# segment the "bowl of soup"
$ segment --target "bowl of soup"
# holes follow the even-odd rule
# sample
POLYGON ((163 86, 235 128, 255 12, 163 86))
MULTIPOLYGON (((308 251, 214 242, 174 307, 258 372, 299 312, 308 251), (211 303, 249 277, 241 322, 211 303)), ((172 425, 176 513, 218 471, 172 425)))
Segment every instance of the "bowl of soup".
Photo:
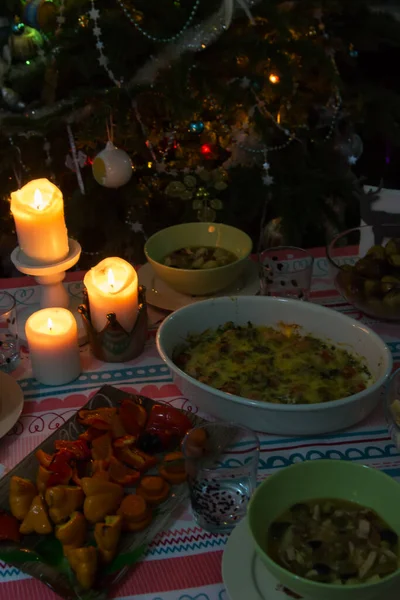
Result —
POLYGON ((253 430, 279 435, 317 435, 347 428, 364 419, 383 399, 384 387, 391 373, 392 357, 389 349, 382 339, 367 326, 334 310, 311 303, 291 299, 260 296, 213 297, 179 309, 164 320, 157 332, 157 347, 183 396, 189 399, 203 411, 217 418, 236 422, 253 430))
POLYGON ((339 460, 312 460, 290 466, 275 473, 269 477, 259 486, 250 502, 248 512, 248 522, 256 553, 268 570, 288 589, 310 600, 394 600, 400 582, 399 553, 400 520, 399 516, 400 496, 400 486, 396 481, 379 470, 356 463, 339 460))
POLYGON ((241 230, 224 224, 196 222, 177 225, 166 228, 156 233, 147 240, 144 249, 146 257, 158 277, 175 290, 184 294, 198 296, 210 295, 219 292, 239 280, 246 266, 252 247, 251 238, 241 230))

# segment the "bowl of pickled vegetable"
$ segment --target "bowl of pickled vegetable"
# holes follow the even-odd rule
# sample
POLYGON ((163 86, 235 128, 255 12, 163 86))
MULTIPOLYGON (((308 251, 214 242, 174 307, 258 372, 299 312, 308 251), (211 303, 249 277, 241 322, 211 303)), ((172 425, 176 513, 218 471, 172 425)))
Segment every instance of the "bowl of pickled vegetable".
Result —
POLYGON ((400 321, 400 228, 395 225, 385 225, 375 228, 365 225, 347 231, 336 236, 327 247, 327 255, 336 288, 348 302, 367 315, 378 319, 392 321, 400 321), (343 257, 343 251, 345 247, 350 248, 352 256, 343 257), (365 240, 371 240, 366 245, 365 240))
POLYGON ((198 296, 211 295, 224 289, 239 280, 246 266, 252 247, 251 238, 241 230, 224 224, 196 222, 172 226, 159 231, 148 239, 144 249, 146 257, 158 277, 175 290, 184 294, 198 296))
POLYGON ((400 582, 399 551, 400 521, 399 517, 400 495, 400 485, 392 478, 376 469, 348 461, 336 460, 311 460, 280 470, 265 480, 257 489, 248 507, 248 521, 256 552, 267 569, 288 589, 310 600, 394 600, 400 582))

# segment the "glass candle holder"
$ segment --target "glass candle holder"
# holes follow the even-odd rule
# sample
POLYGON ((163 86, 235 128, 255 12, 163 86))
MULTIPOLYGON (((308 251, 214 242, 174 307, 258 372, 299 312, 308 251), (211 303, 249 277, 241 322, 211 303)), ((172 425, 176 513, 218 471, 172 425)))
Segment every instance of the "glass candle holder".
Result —
POLYGON ((9 293, 4 291, 0 291, 0 369, 5 372, 10 372, 17 366, 20 357, 17 324, 17 315, 15 298, 9 293))
POLYGON ((303 300, 308 300, 310 295, 314 259, 307 251, 300 248, 288 246, 280 246, 262 251, 259 255, 260 279, 260 291, 261 295, 289 298, 303 300))

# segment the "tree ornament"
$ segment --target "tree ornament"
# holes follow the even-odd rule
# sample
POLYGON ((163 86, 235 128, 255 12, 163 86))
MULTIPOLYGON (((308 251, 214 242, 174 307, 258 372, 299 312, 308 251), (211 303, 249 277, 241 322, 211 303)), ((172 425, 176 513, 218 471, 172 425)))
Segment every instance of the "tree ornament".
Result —
POLYGON ((214 222, 216 217, 216 211, 212 208, 208 206, 204 206, 198 210, 197 213, 197 217, 199 221, 206 222, 214 222))
POLYGON ((350 57, 355 58, 357 58, 359 54, 357 50, 355 48, 353 44, 350 44, 349 49, 349 53, 350 57))
POLYGON ((25 110, 26 106, 21 100, 18 94, 13 90, 7 87, 0 87, 0 94, 4 104, 9 109, 14 112, 22 112, 25 110))
POLYGON ((361 138, 358 134, 352 134, 345 139, 339 142, 336 146, 337 150, 345 157, 350 165, 355 165, 361 156, 363 152, 363 142, 361 138))
POLYGON ((107 188, 118 188, 128 183, 132 176, 132 171, 133 167, 131 159, 125 151, 114 146, 112 142, 108 141, 105 148, 96 156, 93 162, 92 169, 93 175, 97 183, 107 188))
POLYGON ((13 34, 10 39, 10 47, 13 58, 24 61, 34 58, 41 50, 44 44, 44 40, 42 34, 32 27, 24 26, 23 31, 19 31, 17 35, 13 34))
POLYGON ((33 28, 47 32, 54 32, 56 28, 57 7, 53 1, 49 0, 28 0, 25 5, 23 15, 23 21, 33 28))
POLYGON ((25 24, 21 22, 16 22, 12 27, 12 34, 16 36, 22 35, 24 33, 25 29, 25 24))
POLYGON ((204 132, 205 126, 203 121, 198 120, 196 121, 191 121, 188 128, 190 133, 196 134, 200 134, 204 132))

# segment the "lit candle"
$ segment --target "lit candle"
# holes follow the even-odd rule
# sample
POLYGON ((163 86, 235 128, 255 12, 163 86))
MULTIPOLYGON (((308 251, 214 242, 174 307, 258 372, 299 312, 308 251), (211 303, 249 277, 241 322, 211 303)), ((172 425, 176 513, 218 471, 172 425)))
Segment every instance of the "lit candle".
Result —
POLYGON ((80 356, 78 342, 78 333, 76 320, 71 312, 63 308, 47 308, 33 313, 26 322, 25 329, 26 337, 29 347, 33 373, 37 380, 46 385, 63 385, 77 378, 81 371, 80 356))
POLYGON ((23 188, 11 193, 11 211, 13 215, 20 248, 29 260, 38 264, 48 264, 58 262, 66 258, 69 251, 67 230, 65 225, 63 196, 60 190, 47 179, 38 179, 27 183, 23 188))
POLYGON ((114 257, 105 259, 87 273, 84 278, 84 284, 87 290, 89 301, 91 322, 95 330, 99 332, 103 330, 107 323, 107 314, 114 312, 119 323, 127 332, 131 332, 136 321, 138 310, 138 281, 135 269, 127 262, 121 258, 114 257))

